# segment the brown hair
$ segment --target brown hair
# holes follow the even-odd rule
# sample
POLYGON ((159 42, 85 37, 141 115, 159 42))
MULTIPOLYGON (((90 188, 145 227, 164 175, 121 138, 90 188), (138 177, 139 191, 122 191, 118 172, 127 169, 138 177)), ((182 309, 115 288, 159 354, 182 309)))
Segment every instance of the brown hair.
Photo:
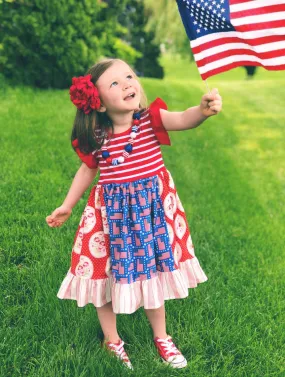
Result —
MULTIPOLYGON (((101 148, 105 140, 107 131, 111 129, 113 135, 114 129, 113 124, 106 112, 97 112, 95 109, 88 114, 85 114, 83 110, 77 109, 72 131, 71 136, 71 141, 77 138, 78 140, 78 147, 83 153, 87 154, 93 151, 101 148)), ((101 75, 116 61, 123 61, 120 59, 107 58, 100 61, 91 67, 86 74, 92 74, 91 82, 95 85, 101 75)), ((141 102, 139 107, 142 111, 147 107, 147 99, 142 87, 141 88, 141 102)), ((134 71, 130 67, 133 72, 134 76, 138 79, 134 71)))

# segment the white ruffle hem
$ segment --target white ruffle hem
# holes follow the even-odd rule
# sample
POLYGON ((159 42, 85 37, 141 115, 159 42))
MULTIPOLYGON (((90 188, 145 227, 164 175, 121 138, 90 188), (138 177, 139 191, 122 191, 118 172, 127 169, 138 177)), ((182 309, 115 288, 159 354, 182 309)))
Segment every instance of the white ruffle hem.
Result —
POLYGON ((83 307, 90 302, 96 307, 100 307, 111 301, 114 313, 121 313, 130 314, 134 312, 142 306, 146 309, 153 309, 158 308, 164 304, 164 300, 184 298, 188 296, 188 289, 197 287, 198 283, 206 282, 208 279, 201 267, 197 258, 195 257, 179 263, 179 269, 169 272, 163 272, 157 271, 157 276, 153 278, 128 284, 115 283, 113 276, 103 279, 91 280, 93 279, 84 279, 74 275, 69 270, 61 285, 57 295, 58 298, 76 300, 78 307, 83 307))

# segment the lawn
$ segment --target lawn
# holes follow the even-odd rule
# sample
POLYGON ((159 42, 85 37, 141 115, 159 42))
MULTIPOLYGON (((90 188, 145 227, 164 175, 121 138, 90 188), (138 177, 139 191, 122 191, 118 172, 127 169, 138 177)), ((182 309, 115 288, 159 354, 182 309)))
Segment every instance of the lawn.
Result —
MULTIPOLYGON (((80 162, 71 148, 69 139, 75 110, 69 99, 68 90, 36 90, 28 87, 2 88, 0 92, 1 152, 1 210, 0 214, 1 234, 0 252, 1 270, 1 354, 0 377, 82 377, 123 376, 256 377, 285 377, 284 348, 285 340, 284 215, 285 161, 284 136, 284 72, 268 72, 259 67, 255 80, 245 81, 245 70, 238 68, 207 80, 210 88, 217 87, 223 98, 223 111, 195 129, 179 132, 170 132, 172 146, 162 146, 165 165, 171 172, 188 219, 196 255, 209 280, 190 291, 187 299, 166 301, 168 331, 187 358, 189 366, 181 370, 170 370, 160 362, 152 341, 152 333, 142 308, 132 315, 118 315, 118 329, 121 336, 128 344, 126 348, 135 369, 134 373, 127 371, 114 359, 110 359, 100 347, 101 330, 94 306, 90 304, 78 309, 75 301, 61 301, 55 296, 69 267, 72 242, 91 187, 86 192, 73 211, 71 218, 62 228, 54 229, 47 227, 45 217, 63 201, 80 162)), ((199 104, 201 97, 207 90, 194 65, 180 59, 164 57, 165 80, 141 79, 150 102, 159 96, 167 102, 170 110, 179 111, 199 104)))

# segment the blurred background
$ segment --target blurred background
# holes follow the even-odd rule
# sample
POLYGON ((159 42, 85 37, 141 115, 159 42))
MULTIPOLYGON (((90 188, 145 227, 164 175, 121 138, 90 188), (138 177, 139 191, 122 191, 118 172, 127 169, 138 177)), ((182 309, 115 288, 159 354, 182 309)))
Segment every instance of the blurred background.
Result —
MULTIPOLYGON (((150 103, 159 96, 167 103, 170 111, 181 111, 200 104, 202 95, 209 92, 199 74, 174 0, 82 0, 0 0, 0 203, 0 278, 1 354, 0 377, 55 377, 124 376, 129 373, 115 360, 110 359, 98 345, 102 335, 94 306, 90 305, 79 309, 74 301, 61 301, 55 296, 70 265, 71 247, 79 221, 89 195, 91 186, 79 201, 67 223, 61 228, 49 228, 44 219, 64 200, 80 162, 70 145, 70 136, 76 108, 70 101, 68 90, 72 77, 82 75, 101 57, 118 57, 126 60, 137 71, 150 103)), ((189 367, 180 371, 169 370, 160 362, 152 341, 152 333, 142 308, 131 316, 117 315, 119 335, 129 344, 125 347, 135 368, 134 376, 257 377, 284 377, 285 312, 284 203, 285 181, 284 95, 285 71, 267 71, 260 67, 239 67, 206 80, 210 88, 218 88, 223 100, 223 110, 197 128, 181 132, 170 132, 171 146, 162 146, 163 160, 173 177, 187 216, 196 255, 209 280, 190 291, 187 299, 166 301, 167 329, 189 361, 189 367)))
MULTIPOLYGON (((115 56, 129 62, 134 68, 139 76, 160 78, 164 78, 164 68, 159 59, 165 54, 178 55, 194 63, 192 52, 178 12, 175 1, 160 0, 155 2, 151 0, 123 0, 101 1, 97 0, 73 1, 55 1, 39 0, 35 1, 13 0, 1 0, 0 29, 0 66, 2 85, 5 78, 11 84, 23 84, 43 88, 67 88, 70 84, 70 77, 82 75, 97 60, 106 56, 115 56)), ((248 78, 254 75, 256 67, 248 67, 248 78)))

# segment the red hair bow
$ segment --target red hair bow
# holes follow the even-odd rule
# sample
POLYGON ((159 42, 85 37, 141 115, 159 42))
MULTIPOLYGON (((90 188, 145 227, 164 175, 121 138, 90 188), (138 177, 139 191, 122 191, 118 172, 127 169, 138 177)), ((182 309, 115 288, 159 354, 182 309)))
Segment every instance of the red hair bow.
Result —
POLYGON ((96 87, 91 80, 92 76, 91 74, 85 76, 75 77, 72 78, 72 85, 69 92, 71 100, 77 108, 83 110, 85 114, 89 114, 91 110, 96 110, 100 108, 101 104, 98 91, 96 87))

